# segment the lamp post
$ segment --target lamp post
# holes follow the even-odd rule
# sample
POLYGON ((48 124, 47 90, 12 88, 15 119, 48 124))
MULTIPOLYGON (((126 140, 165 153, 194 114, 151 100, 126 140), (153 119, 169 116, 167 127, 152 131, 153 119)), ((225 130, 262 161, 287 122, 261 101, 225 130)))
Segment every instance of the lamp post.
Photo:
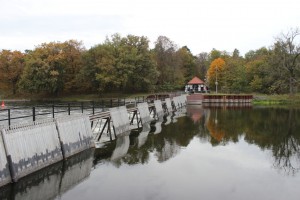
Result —
POLYGON ((218 92, 218 86, 217 73, 217 65, 215 69, 216 73, 216 79, 215 83, 216 89, 216 95, 218 92))

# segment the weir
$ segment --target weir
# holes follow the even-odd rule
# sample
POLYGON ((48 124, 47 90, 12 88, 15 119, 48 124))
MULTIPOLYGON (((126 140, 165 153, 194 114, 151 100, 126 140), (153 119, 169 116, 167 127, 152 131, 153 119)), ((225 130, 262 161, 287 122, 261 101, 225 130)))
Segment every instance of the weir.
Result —
POLYGON ((165 100, 166 108, 167 113, 170 114, 173 110, 171 100, 170 98, 166 98, 165 100))
MULTIPOLYGON (((130 121, 130 115, 132 119, 139 116, 140 120, 137 120, 137 125, 142 124, 143 130, 139 142, 139 147, 143 145, 147 136, 150 131, 151 112, 155 109, 154 118, 158 119, 155 128, 155 134, 160 132, 164 114, 165 112, 170 114, 173 110, 177 110, 186 104, 186 95, 177 97, 173 97, 173 107, 171 99, 166 99, 164 109, 161 100, 155 100, 154 104, 142 103, 138 104, 137 107, 127 109, 125 106, 110 108, 108 112, 93 113, 92 115, 88 116, 84 114, 78 114, 71 116, 67 116, 63 118, 41 120, 23 124, 5 127, 1 127, 0 148, 0 187, 12 181, 14 182, 23 177, 71 156, 94 146, 92 127, 94 121, 105 120, 105 124, 99 126, 99 132, 95 139, 99 139, 104 131, 110 134, 110 140, 112 140, 112 130, 114 133, 115 139, 119 136, 125 136, 130 133, 133 125, 130 121)), ((112 159, 122 151, 115 153, 112 159)), ((130 141, 126 138, 126 144, 130 141)), ((124 148, 119 148, 124 150, 128 147, 124 148)))
POLYGON ((92 139, 92 135, 90 122, 88 116, 82 115, 77 116, 70 116, 59 119, 49 119, 16 125, 4 128, 1 131, 0 148, 0 161, 1 159, 0 168, 0 186, 4 185, 12 181, 15 182, 19 179, 27 175, 37 171, 70 156, 87 149, 93 146, 92 139))
POLYGON ((155 112, 157 118, 158 116, 158 118, 164 114, 164 113, 161 100, 155 100, 154 102, 155 108, 155 112))
POLYGON ((0 187, 11 182, 11 178, 10 174, 9 167, 7 160, 5 151, 4 146, 3 140, 1 135, 2 135, 0 131, 1 136, 0 134, 0 187))
POLYGON ((67 158, 77 153, 90 148, 93 146, 92 141, 92 136, 91 125, 88 116, 82 115, 78 115, 80 116, 70 116, 66 118, 60 118, 56 119, 56 123, 59 136, 60 140, 62 144, 62 149, 64 157, 65 158, 67 158))
POLYGON ((7 157, 8 162, 10 166, 10 171, 12 178, 14 182, 20 178, 25 176, 42 168, 50 165, 63 159, 61 150, 60 143, 56 129, 55 122, 52 120, 46 120, 39 122, 34 122, 22 125, 16 126, 10 128, 2 129, 3 140, 6 151, 7 157))
POLYGON ((141 121, 142 124, 149 122, 152 120, 150 116, 149 107, 147 103, 145 102, 143 103, 141 103, 137 104, 137 107, 141 121))
POLYGON ((128 114, 127 110, 125 106, 121 106, 121 107, 110 108, 109 110, 113 125, 115 134, 117 136, 119 135, 127 132, 130 131, 129 120, 128 114))

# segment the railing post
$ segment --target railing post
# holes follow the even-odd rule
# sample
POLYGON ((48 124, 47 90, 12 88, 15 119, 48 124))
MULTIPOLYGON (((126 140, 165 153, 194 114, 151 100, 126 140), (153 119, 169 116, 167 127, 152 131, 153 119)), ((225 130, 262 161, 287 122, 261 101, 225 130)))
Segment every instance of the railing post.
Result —
POLYGON ((124 97, 124 107, 126 104, 126 99, 124 97))
POLYGON ((102 101, 102 111, 104 111, 104 107, 105 107, 103 98, 102 101))
POLYGON ((145 102, 145 99, 143 95, 143 102, 145 102))
POLYGON ((113 100, 111 98, 110 102, 110 106, 112 109, 113 105, 113 100))
POLYGON ((10 109, 8 109, 8 122, 9 128, 11 124, 11 120, 10 109))
POLYGON ((118 108, 120 105, 120 99, 118 97, 118 108))
POLYGON ((37 120, 36 119, 35 112, 35 107, 32 107, 32 108, 33 121, 37 120))
POLYGON ((55 108, 53 103, 52 106, 52 118, 55 118, 55 108))
POLYGON ((68 103, 68 115, 70 115, 70 111, 71 111, 70 107, 70 103, 68 103))
POLYGON ((82 101, 81 104, 81 108, 82 114, 84 110, 84 106, 82 101))

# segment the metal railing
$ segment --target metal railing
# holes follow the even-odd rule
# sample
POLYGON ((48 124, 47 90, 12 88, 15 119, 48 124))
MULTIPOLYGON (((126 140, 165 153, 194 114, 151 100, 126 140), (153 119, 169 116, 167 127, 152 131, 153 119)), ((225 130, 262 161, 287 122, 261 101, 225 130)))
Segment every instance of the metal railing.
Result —
POLYGON ((70 115, 73 113, 85 113, 89 115, 93 115, 93 114, 105 111, 109 108, 114 107, 127 105, 131 104, 135 107, 137 103, 147 102, 148 103, 153 103, 154 100, 160 100, 164 101, 167 97, 177 96, 176 94, 164 95, 159 94, 157 95, 150 95, 147 97, 143 96, 139 96, 131 99, 120 98, 108 99, 102 99, 98 101, 73 102, 66 103, 46 104, 31 106, 26 106, 16 107, 5 109, 0 109, 0 126, 7 126, 5 125, 11 126, 13 121, 17 123, 20 122, 35 121, 44 117, 49 118, 54 118, 60 115, 66 114, 70 115))

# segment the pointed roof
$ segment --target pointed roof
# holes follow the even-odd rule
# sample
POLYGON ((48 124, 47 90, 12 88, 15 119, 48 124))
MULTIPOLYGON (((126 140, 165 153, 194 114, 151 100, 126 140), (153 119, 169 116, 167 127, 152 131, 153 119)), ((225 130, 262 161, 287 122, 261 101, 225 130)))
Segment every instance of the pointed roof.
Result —
POLYGON ((202 80, 195 76, 192 80, 187 83, 191 85, 194 84, 204 84, 204 82, 202 80))

